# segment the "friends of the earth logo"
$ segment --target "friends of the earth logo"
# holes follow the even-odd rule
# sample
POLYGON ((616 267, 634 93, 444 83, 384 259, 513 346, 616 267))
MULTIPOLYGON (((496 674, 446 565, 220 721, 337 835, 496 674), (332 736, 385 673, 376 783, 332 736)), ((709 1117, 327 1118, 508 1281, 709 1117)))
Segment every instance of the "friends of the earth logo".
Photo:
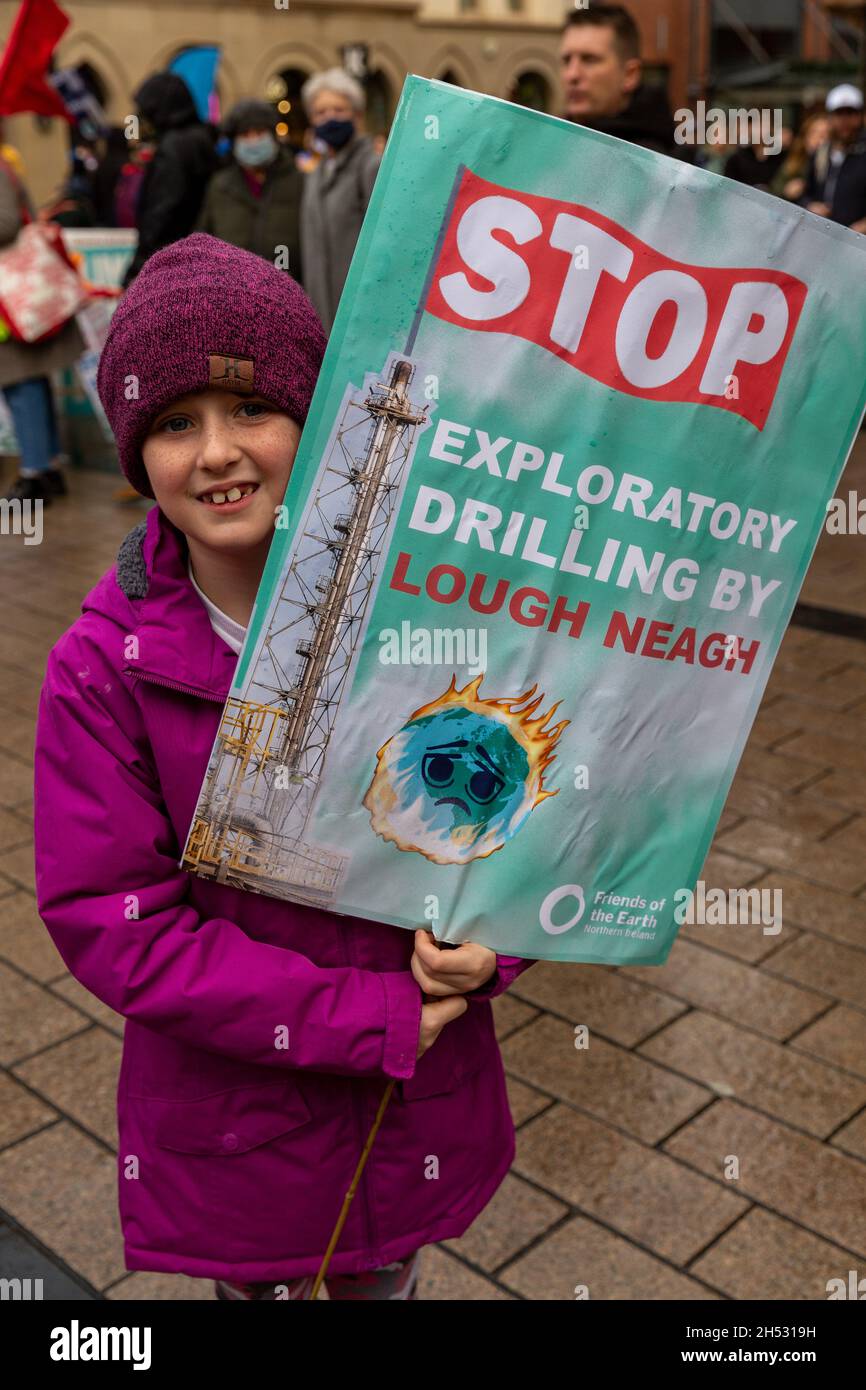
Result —
POLYGON ((424 308, 436 317, 470 329, 514 335, 536 343, 590 377, 621 392, 657 401, 703 403, 734 412, 762 430, 773 401, 807 292, 807 284, 786 272, 761 268, 708 267, 673 260, 592 208, 501 187, 463 170, 424 308))
POLYGON ((535 696, 536 686, 513 698, 481 698, 481 675, 458 691, 455 676, 445 693, 415 711, 404 726, 378 750, 376 771, 363 800, 376 833, 403 851, 416 851, 436 864, 461 864, 493 854, 520 830, 534 809, 557 792, 544 788, 544 774, 554 757, 554 747, 569 720, 545 728, 561 702, 557 702, 543 715, 533 717, 545 696, 535 696))

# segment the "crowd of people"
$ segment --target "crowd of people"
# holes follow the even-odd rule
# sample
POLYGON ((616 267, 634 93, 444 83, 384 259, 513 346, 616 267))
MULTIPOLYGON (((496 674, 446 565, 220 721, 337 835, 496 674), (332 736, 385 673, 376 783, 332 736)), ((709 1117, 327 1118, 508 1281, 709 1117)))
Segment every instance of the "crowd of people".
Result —
MULTIPOLYGON (((329 333, 378 171, 384 140, 364 133, 365 95, 362 85, 340 67, 312 76, 301 93, 308 128, 300 146, 279 135, 280 117, 273 103, 253 98, 237 102, 218 128, 201 119, 186 83, 173 71, 153 74, 135 92, 137 119, 133 135, 119 128, 73 146, 71 171, 60 193, 40 215, 70 226, 135 227, 138 244, 123 281, 128 288, 152 253, 198 229, 268 259, 303 285, 329 333)), ((866 234, 866 146, 862 91, 847 82, 834 88, 820 107, 804 111, 797 129, 785 127, 772 148, 759 136, 742 145, 718 138, 698 146, 678 141, 675 120, 664 92, 644 82, 638 27, 623 6, 599 4, 569 13, 560 40, 562 114, 569 120, 702 167, 777 196, 866 234)), ((66 491, 49 379, 52 372, 71 365, 85 347, 73 320, 44 345, 0 341, 0 385, 13 419, 21 453, 20 473, 7 497, 49 500, 66 491)), ((0 145, 0 248, 12 244, 22 224, 35 215, 12 150, 0 145)))

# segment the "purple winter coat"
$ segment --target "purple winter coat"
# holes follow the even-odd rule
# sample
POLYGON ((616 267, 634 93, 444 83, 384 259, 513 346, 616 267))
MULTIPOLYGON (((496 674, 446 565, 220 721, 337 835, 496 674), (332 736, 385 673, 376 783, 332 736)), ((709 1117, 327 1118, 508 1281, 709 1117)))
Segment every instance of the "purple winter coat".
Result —
POLYGON ((292 1278, 317 1271, 388 1078, 397 1082, 329 1268, 336 1274, 381 1267, 427 1243, 461 1235, 488 1202, 514 1159, 514 1132, 490 1004, 531 961, 499 955, 497 972, 416 1062, 422 993, 408 967, 415 943, 412 931, 291 904, 198 878, 177 867, 238 657, 214 632, 188 577, 186 540, 156 506, 123 543, 116 562, 87 596, 80 616, 51 649, 39 708, 35 757, 35 849, 38 910, 70 972, 90 991, 127 1020, 118 1086, 118 1192, 127 1268, 245 1281, 292 1278), (273 1046, 280 1024, 290 1030, 287 1050, 273 1046), (131 636, 138 638, 138 660, 129 660, 131 636))

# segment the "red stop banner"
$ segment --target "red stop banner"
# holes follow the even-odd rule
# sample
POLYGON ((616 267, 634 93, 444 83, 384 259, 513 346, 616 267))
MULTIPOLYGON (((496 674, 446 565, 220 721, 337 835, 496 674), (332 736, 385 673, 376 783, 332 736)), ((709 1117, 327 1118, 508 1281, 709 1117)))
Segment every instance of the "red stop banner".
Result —
POLYGON ((512 335, 534 342, 592 378, 625 393, 659 401, 704 404, 732 411, 762 430, 771 407, 807 293, 807 284, 786 272, 750 267, 719 268, 678 262, 589 207, 498 186, 465 169, 457 190, 423 306, 429 313, 467 329, 512 335))

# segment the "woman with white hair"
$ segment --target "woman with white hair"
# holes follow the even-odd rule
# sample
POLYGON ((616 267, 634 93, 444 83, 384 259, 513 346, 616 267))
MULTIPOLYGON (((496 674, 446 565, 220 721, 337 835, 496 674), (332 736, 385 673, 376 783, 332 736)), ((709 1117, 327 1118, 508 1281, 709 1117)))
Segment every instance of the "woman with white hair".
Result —
POLYGON ((360 132, 366 100, 361 85, 341 68, 335 68, 310 78, 302 90, 302 101, 315 135, 325 148, 325 155, 316 169, 306 175, 301 212, 301 252, 303 284, 320 315, 326 331, 330 332, 379 166, 379 158, 370 138, 360 132))

